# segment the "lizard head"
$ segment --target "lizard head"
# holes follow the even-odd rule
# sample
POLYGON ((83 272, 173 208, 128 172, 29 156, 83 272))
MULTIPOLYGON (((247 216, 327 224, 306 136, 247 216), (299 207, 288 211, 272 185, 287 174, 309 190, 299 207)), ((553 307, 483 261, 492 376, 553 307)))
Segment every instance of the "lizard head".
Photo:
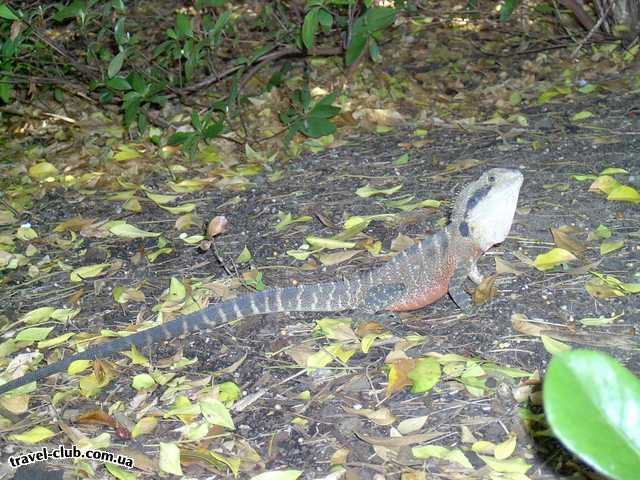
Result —
POLYGON ((478 179, 465 187, 462 191, 454 207, 453 220, 454 226, 458 229, 461 236, 471 238, 484 252, 492 246, 504 241, 510 231, 517 204, 520 188, 523 182, 523 175, 518 169, 495 168, 487 171, 478 179))

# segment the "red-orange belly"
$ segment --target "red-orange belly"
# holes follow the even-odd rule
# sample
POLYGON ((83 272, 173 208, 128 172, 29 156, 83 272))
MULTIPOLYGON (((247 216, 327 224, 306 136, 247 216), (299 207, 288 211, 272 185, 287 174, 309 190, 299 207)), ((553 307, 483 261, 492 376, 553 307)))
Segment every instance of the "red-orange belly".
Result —
POLYGON ((386 310, 396 312, 409 311, 418 309, 433 303, 446 294, 448 290, 448 281, 444 281, 442 282, 438 282, 436 287, 432 287, 416 293, 403 299, 402 301, 390 306, 386 308, 386 310))

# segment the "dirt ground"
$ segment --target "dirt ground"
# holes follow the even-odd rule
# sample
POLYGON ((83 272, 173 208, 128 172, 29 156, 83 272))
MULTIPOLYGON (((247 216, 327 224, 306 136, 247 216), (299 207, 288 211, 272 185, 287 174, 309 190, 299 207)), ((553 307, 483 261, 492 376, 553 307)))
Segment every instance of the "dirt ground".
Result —
MULTIPOLYGON (((173 251, 153 263, 132 261, 136 254, 155 245, 155 239, 120 241, 90 238, 79 249, 67 249, 64 260, 73 267, 118 259, 124 266, 81 296, 82 315, 54 330, 98 333, 102 328, 121 330, 140 315, 147 318, 171 278, 222 280, 253 268, 261 272, 267 287, 319 282, 365 269, 382 261, 364 251, 335 266, 323 267, 292 259, 284 253, 299 246, 306 235, 333 236, 347 216, 389 213, 380 200, 355 196, 355 190, 367 184, 382 188, 402 184, 401 193, 451 202, 459 187, 493 165, 522 169, 525 179, 511 236, 481 259, 480 270, 486 274, 495 273, 497 257, 518 266, 522 274, 498 276, 497 295, 468 316, 462 315, 447 297, 425 309, 404 315, 390 327, 391 335, 363 353, 306 374, 286 352, 302 345, 317 349, 328 341, 313 334, 314 323, 322 314, 271 315, 172 341, 145 352, 154 368, 167 372, 178 359, 198 359, 174 371, 192 381, 214 375, 214 383, 230 381, 238 385, 246 404, 242 410, 231 410, 236 430, 231 436, 217 432, 199 445, 227 456, 250 459, 254 467, 240 476, 249 476, 263 469, 302 469, 305 478, 322 478, 329 474, 335 452, 348 449, 345 478, 422 478, 407 476, 426 468, 426 478, 489 478, 487 467, 468 448, 468 436, 499 443, 514 433, 518 443, 514 455, 533 466, 526 474, 531 479, 597 478, 545 433, 546 427, 521 412, 541 413, 537 382, 489 374, 483 395, 473 396, 458 379, 445 377, 427 394, 412 394, 407 388, 386 397, 385 357, 412 334, 423 338, 405 353, 417 358, 430 352, 454 354, 542 375, 550 358, 539 337, 514 330, 512 315, 521 314, 569 346, 607 351, 636 373, 640 372, 637 335, 640 301, 638 294, 612 299, 594 299, 583 287, 591 275, 579 267, 601 260, 596 269, 629 282, 639 282, 640 212, 637 205, 610 201, 588 190, 589 182, 573 180, 571 174, 595 174, 612 165, 629 170, 628 183, 640 186, 638 120, 632 105, 638 104, 638 96, 600 95, 578 103, 527 111, 531 124, 518 133, 517 141, 505 137, 497 126, 466 133, 463 129, 434 128, 420 147, 411 149, 407 164, 393 165, 413 138, 411 132, 352 137, 344 146, 299 158, 286 165, 282 178, 274 182, 259 175, 250 189, 241 193, 206 190, 189 196, 208 219, 223 214, 229 221, 228 231, 215 238, 215 247, 206 251, 176 242, 173 251), (622 249, 601 257, 596 242, 591 242, 583 257, 569 267, 543 273, 522 263, 523 255, 532 259, 554 245, 549 229, 569 225, 576 228, 575 237, 583 240, 602 223, 626 243, 622 249), (410 445, 386 444, 397 422, 424 416, 426 421, 418 433, 430 434, 428 443, 463 448, 474 469, 468 470, 435 460, 417 460, 410 455, 410 445), (146 304, 130 303, 117 307, 110 294, 115 285, 145 285, 146 304), (314 217, 278 233, 274 228, 277 211, 314 217), (395 419, 394 427, 369 420, 357 410, 386 408, 395 419), (577 127, 566 119, 585 108, 599 113, 585 127, 577 127), (588 328, 578 321, 585 317, 619 317, 609 325, 588 328), (252 255, 250 266, 233 263, 246 245, 252 255), (524 384, 534 386, 525 399, 513 396, 524 384)), ((160 387, 142 400, 131 386, 131 377, 149 370, 118 355, 115 380, 92 399, 73 394, 53 408, 50 397, 58 390, 69 390, 78 382, 65 373, 41 383, 20 423, 1 426, 3 456, 17 453, 7 435, 30 426, 53 423, 70 429, 79 413, 99 409, 116 413, 121 423, 136 423, 135 407, 166 410, 172 403, 160 387)), ((63 271, 34 282, 13 270, 2 286, 2 311, 9 323, 35 307, 66 304, 79 290, 63 271)), ((46 236, 54 226, 72 217, 127 218, 98 197, 77 198, 61 189, 53 189, 22 218, 46 236)), ((80 426, 90 438, 108 430, 112 438, 108 450, 124 453, 142 464, 157 455, 158 443, 176 440, 182 422, 176 417, 163 418, 153 433, 137 439, 123 438, 106 426, 80 426)), ((438 228, 436 222, 449 214, 446 207, 405 212, 395 224, 375 222, 363 233, 382 242, 384 254, 399 234, 417 239, 438 228)), ((136 225, 170 233, 172 219, 157 209, 136 216, 136 225)), ((222 464, 193 461, 184 474, 191 478, 226 478, 222 464)), ((35 466, 29 473, 18 471, 16 478, 44 478, 35 466)), ((151 187, 169 179, 159 174, 144 183, 151 187)), ((69 462, 48 468, 75 474, 69 462)), ((62 438, 52 438, 49 445, 65 443, 62 438)), ((95 476, 106 475, 100 466, 95 476)))

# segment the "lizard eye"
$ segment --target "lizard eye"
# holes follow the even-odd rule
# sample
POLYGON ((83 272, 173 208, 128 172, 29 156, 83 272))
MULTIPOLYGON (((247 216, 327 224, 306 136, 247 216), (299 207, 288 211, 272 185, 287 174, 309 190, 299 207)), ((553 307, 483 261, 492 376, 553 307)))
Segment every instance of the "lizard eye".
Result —
POLYGON ((489 175, 488 181, 489 179, 489 183, 495 183, 496 179, 497 178, 493 175, 491 175, 490 177, 489 175))

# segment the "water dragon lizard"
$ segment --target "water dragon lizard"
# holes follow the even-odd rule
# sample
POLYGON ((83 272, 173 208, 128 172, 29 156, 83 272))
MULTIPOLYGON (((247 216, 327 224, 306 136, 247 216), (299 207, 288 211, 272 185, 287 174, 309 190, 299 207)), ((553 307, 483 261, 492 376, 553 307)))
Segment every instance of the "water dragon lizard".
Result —
POLYGON ((411 311, 429 305, 448 293, 457 306, 464 311, 469 311, 473 303, 462 285, 467 277, 477 284, 483 279, 476 266, 477 259, 492 246, 504 241, 510 231, 523 179, 522 173, 517 169, 495 168, 485 172, 477 179, 464 187, 455 203, 450 223, 444 228, 395 256, 382 266, 352 277, 338 281, 269 289, 236 297, 154 327, 92 347, 0 385, 0 394, 63 371, 75 360, 104 358, 134 346, 150 345, 195 331, 206 331, 227 322, 251 316, 277 312, 307 312, 316 311, 333 312, 351 310, 367 313, 411 311))

